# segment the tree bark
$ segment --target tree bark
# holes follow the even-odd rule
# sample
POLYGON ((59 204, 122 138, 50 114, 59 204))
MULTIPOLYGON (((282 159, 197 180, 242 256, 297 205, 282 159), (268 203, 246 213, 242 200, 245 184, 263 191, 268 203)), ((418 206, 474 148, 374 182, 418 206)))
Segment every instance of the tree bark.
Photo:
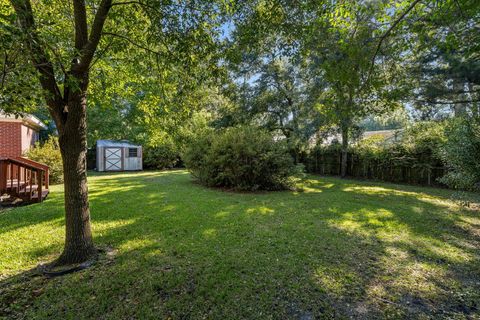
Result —
POLYGON ((347 169, 348 151, 348 141, 349 137, 348 132, 348 127, 346 127, 342 126, 341 130, 342 138, 341 159, 341 176, 342 178, 346 177, 347 173, 347 169))
POLYGON ((86 161, 87 142, 86 135, 86 109, 87 105, 86 96, 86 83, 84 87, 81 91, 70 94, 68 105, 68 113, 67 120, 59 137, 59 141, 63 162, 63 167, 64 171, 66 236, 64 250, 56 263, 63 264, 79 263, 87 260, 94 255, 96 251, 93 242, 90 224, 90 214, 88 196, 86 161))
POLYGON ((18 16, 18 22, 25 36, 25 41, 30 53, 33 64, 39 73, 39 80, 45 94, 45 99, 50 113, 56 124, 59 135, 59 141, 64 171, 66 234, 64 251, 53 265, 77 263, 88 260, 96 252, 91 235, 86 168, 86 109, 87 105, 86 94, 88 86, 89 69, 102 35, 102 31, 112 4, 112 0, 101 0, 92 23, 89 35, 87 13, 85 0, 73 0, 75 36, 75 48, 78 56, 73 59, 70 71, 65 75, 64 92, 63 97, 60 91, 55 74, 54 67, 37 33, 34 16, 30 0, 9 0, 18 16), (78 82, 72 85, 66 81, 74 79, 78 82))

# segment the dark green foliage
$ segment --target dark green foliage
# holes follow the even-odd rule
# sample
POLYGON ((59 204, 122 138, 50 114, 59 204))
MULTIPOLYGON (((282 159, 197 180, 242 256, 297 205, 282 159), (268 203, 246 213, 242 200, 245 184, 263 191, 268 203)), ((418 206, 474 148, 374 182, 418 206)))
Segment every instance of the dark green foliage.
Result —
POLYGON ((230 128, 220 132, 208 132, 200 135, 185 149, 184 160, 187 167, 200 182, 208 186, 224 187, 247 191, 264 190, 278 190, 290 188, 291 184, 290 178, 296 171, 285 141, 275 141, 271 133, 252 127, 247 126, 230 128))
MULTIPOLYGON (((444 142, 444 123, 428 122, 420 122, 398 133, 402 138, 397 142, 387 142, 384 137, 375 135, 360 141, 349 148, 349 158, 347 172, 349 176, 396 182, 432 185, 437 184, 446 171, 439 155, 439 151, 444 142)), ((338 175, 340 174, 340 157, 341 151, 338 143, 328 146, 317 146, 310 151, 307 162, 307 167, 310 172, 338 175)))
POLYGON ((52 136, 47 140, 43 144, 37 143, 35 147, 29 150, 26 155, 29 159, 45 164, 49 166, 50 182, 53 183, 63 183, 63 170, 62 159, 58 142, 58 138, 52 136))
POLYGON ((87 162, 87 170, 96 170, 96 164, 97 159, 96 157, 97 155, 96 148, 91 148, 87 149, 87 156, 86 154, 87 162))
MULTIPOLYGON (((478 191, 480 187, 480 122, 474 117, 468 118, 456 118, 441 122, 419 122, 403 130, 401 140, 395 143, 387 143, 380 137, 373 136, 368 139, 364 139, 349 149, 350 159, 348 163, 348 174, 353 177, 370 178, 388 181, 431 185, 440 183, 454 189, 478 191)), ((307 159, 307 167, 308 171, 317 173, 338 175, 340 168, 340 151, 338 145, 318 146, 311 150, 307 159)))
MULTIPOLYGON (((480 35, 476 26, 479 20, 479 2, 474 0, 465 0, 463 1, 441 1, 436 3, 436 10, 429 15, 428 19, 414 19, 417 21, 409 25, 406 31, 411 32, 411 37, 417 40, 409 43, 411 49, 407 55, 406 74, 411 82, 413 98, 415 102, 413 106, 414 115, 420 119, 436 119, 448 117, 451 112, 458 116, 464 116, 468 113, 479 115, 478 102, 479 98, 478 89, 480 82, 480 64, 478 58, 480 35)), ((424 15, 423 11, 417 11, 415 15, 424 15)))
POLYGON ((402 133, 401 143, 407 149, 413 152, 434 154, 438 158, 438 151, 444 143, 446 139, 445 132, 445 128, 448 122, 444 121, 442 122, 426 121, 424 122, 417 122, 405 129, 402 133))
POLYGON ((440 180, 453 189, 471 190, 480 190, 480 123, 472 119, 456 119, 446 127, 446 134, 448 138, 441 149, 441 155, 442 159, 448 167, 450 171, 440 180))
POLYGON ((181 163, 180 156, 178 148, 173 141, 164 141, 164 142, 155 146, 146 146, 143 151, 143 155, 144 167, 147 169, 168 169, 176 167, 181 163))

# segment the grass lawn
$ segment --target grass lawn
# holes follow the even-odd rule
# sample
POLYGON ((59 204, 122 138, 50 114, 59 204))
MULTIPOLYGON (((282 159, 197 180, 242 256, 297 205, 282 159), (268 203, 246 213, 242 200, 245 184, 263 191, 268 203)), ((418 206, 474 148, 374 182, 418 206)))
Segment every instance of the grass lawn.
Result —
POLYGON ((64 238, 63 195, 61 186, 54 186, 48 200, 42 203, 0 212, 0 318, 110 319, 179 318, 249 319, 384 318, 480 318, 480 212, 469 209, 462 209, 447 199, 452 191, 312 176, 305 184, 304 192, 282 192, 243 194, 205 188, 194 183, 186 171, 91 175, 89 182, 94 237, 97 245, 109 250, 94 267, 84 271, 53 279, 36 276, 29 270, 39 264, 53 259, 61 252, 64 238))

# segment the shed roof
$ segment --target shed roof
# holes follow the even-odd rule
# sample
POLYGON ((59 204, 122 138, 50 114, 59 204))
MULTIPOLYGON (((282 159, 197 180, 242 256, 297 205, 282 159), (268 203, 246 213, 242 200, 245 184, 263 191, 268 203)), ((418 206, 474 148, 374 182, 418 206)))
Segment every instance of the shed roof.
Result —
POLYGON ((140 145, 134 144, 126 140, 115 141, 113 140, 97 140, 96 144, 97 144, 98 147, 141 147, 140 145))

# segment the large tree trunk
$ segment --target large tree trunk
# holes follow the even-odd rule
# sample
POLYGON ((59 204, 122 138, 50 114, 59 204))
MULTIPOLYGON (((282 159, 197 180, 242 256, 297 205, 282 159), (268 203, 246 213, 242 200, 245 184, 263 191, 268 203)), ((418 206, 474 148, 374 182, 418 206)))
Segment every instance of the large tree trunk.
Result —
POLYGON ((32 63, 39 73, 39 79, 49 111, 57 126, 64 171, 66 226, 66 239, 64 251, 55 264, 65 264, 81 262, 85 261, 95 253, 90 226, 90 216, 88 198, 86 166, 86 95, 88 84, 89 69, 101 38, 103 28, 112 4, 112 0, 100 0, 89 31, 87 8, 84 0, 73 0, 75 47, 73 51, 79 55, 72 60, 70 71, 62 70, 65 77, 63 97, 61 93, 53 63, 44 47, 45 39, 38 37, 32 6, 30 0, 9 0, 18 17, 18 21, 23 33, 26 46, 30 52, 32 63), (76 79, 76 83, 71 82, 76 79))
POLYGON ((90 215, 88 197, 86 162, 86 85, 84 90, 71 94, 69 99, 67 120, 60 134, 59 140, 63 163, 64 172, 65 202, 66 236, 64 251, 57 261, 58 264, 66 264, 82 262, 87 260, 95 253, 95 249, 92 238, 90 223, 90 215))
POLYGON ((348 127, 342 127, 341 130, 342 138, 341 159, 341 176, 342 178, 346 177, 347 173, 348 147, 348 137, 349 139, 348 131, 348 127))

